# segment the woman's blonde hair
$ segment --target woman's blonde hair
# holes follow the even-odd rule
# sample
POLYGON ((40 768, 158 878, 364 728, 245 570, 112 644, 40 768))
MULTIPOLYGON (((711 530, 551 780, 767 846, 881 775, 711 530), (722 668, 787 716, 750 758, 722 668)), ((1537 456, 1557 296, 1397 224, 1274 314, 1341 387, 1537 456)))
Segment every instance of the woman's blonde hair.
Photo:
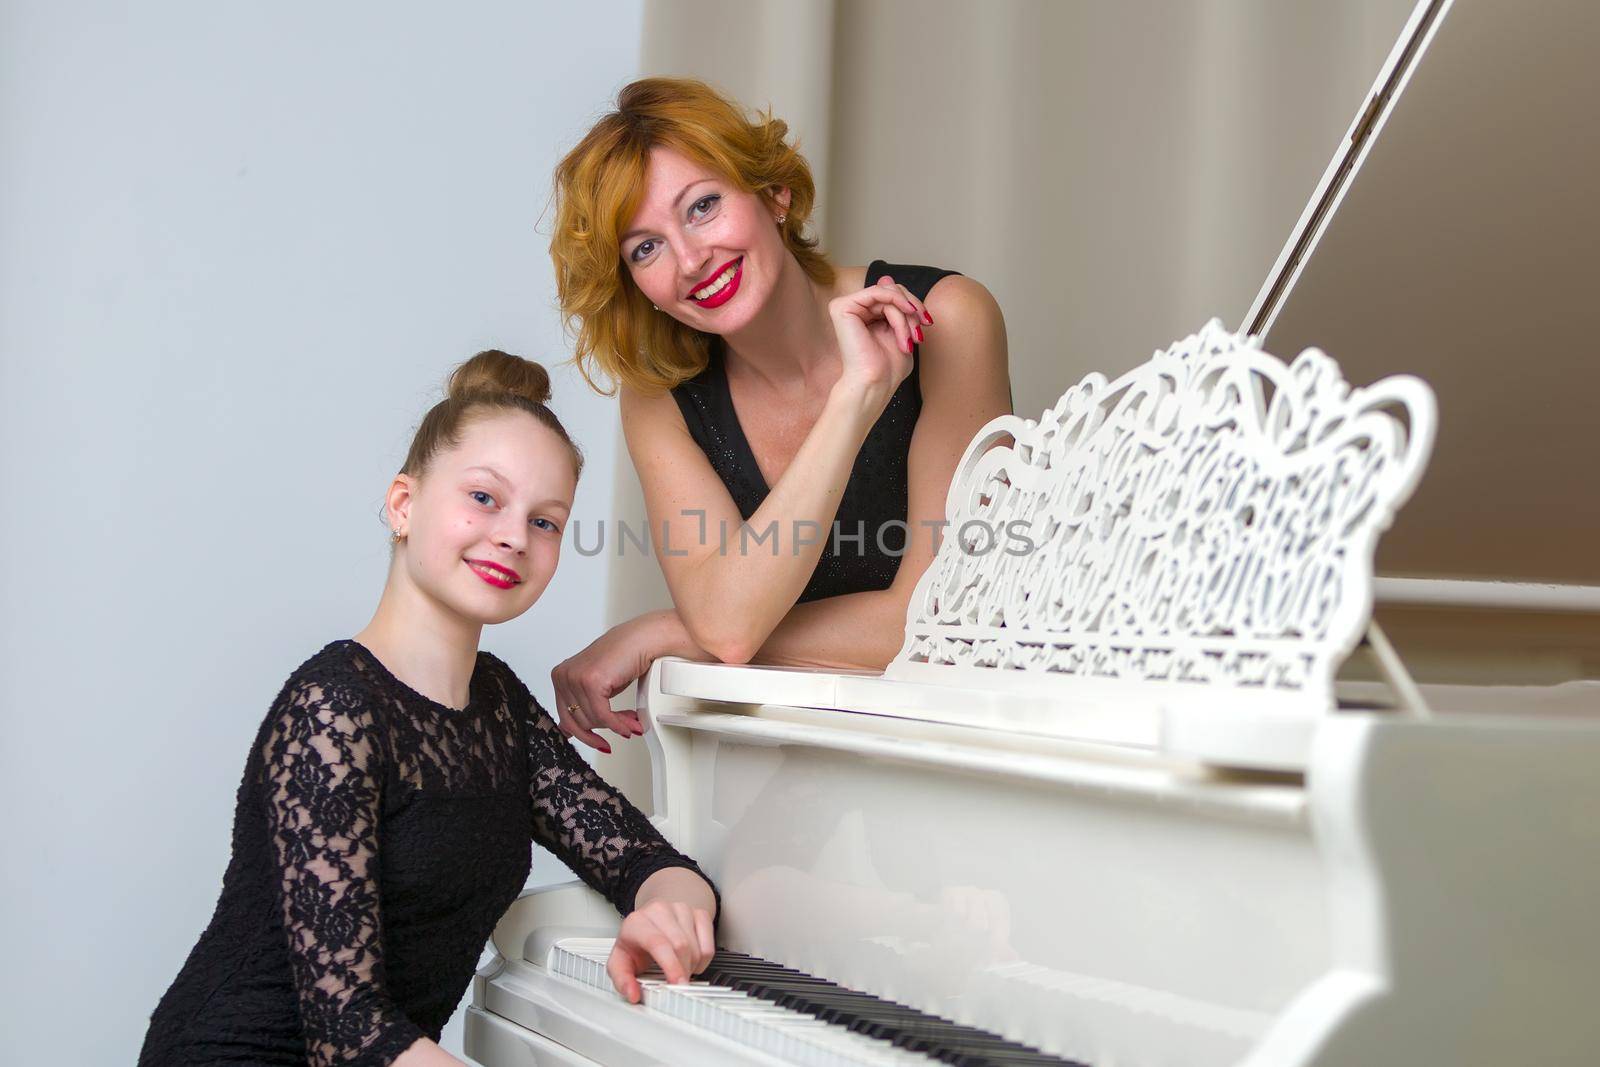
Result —
POLYGON ((549 374, 541 364, 498 350, 484 350, 455 368, 447 380, 446 397, 429 410, 420 423, 400 473, 420 478, 435 455, 443 449, 454 447, 471 419, 502 410, 526 411, 552 431, 565 443, 571 454, 575 476, 581 473, 583 458, 581 452, 547 403, 551 395, 549 374))
POLYGON ((596 380, 602 378, 648 392, 671 388, 699 373, 707 365, 710 337, 654 310, 622 262, 620 237, 640 204, 650 149, 667 146, 772 203, 775 189, 786 188, 792 193, 780 231, 785 244, 810 279, 823 285, 834 280, 833 267, 804 229, 815 202, 815 186, 808 163, 786 139, 788 126, 768 112, 749 118, 741 106, 699 80, 648 77, 631 83, 619 93, 616 110, 605 115, 558 165, 554 180, 555 228, 550 248, 563 318, 575 336, 574 361, 589 384, 604 395, 615 391, 596 380))

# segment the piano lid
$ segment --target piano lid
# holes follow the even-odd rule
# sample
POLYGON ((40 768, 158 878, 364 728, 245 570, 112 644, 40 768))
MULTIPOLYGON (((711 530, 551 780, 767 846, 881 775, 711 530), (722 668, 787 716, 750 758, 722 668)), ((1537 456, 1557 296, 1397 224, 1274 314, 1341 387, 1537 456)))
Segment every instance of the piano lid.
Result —
POLYGON ((1419 4, 1244 323, 1286 358, 1313 344, 1334 355, 1353 384, 1407 371, 1428 380, 1438 395, 1440 425, 1430 470, 1377 551, 1382 574, 1600 585, 1600 197, 1600 5, 1587 0, 1507 4, 1492 0, 1426 0, 1419 4))

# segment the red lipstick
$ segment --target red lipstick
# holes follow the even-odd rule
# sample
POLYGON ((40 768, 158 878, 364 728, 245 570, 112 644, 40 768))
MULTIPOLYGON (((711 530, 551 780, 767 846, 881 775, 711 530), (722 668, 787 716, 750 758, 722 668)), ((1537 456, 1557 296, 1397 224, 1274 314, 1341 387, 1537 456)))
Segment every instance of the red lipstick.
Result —
POLYGON ((507 567, 484 560, 468 559, 464 561, 475 574, 488 584, 501 589, 510 589, 521 582, 521 576, 515 571, 507 567))
POLYGON ((706 278, 690 289, 689 301, 703 308, 715 308, 731 300, 739 288, 742 277, 742 256, 724 264, 706 278), (710 284, 731 268, 733 272, 729 281, 715 294, 704 299, 696 299, 692 294, 710 284))

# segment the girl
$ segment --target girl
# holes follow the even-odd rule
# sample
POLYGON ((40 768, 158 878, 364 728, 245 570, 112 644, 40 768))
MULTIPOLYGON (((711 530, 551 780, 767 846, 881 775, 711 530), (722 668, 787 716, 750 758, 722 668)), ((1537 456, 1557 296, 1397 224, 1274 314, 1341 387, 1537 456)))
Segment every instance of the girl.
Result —
POLYGON ((804 233, 816 193, 807 163, 786 140, 787 126, 769 115, 750 121, 743 109, 698 81, 651 78, 624 87, 617 102, 560 164, 555 177, 556 219, 551 247, 562 308, 577 331, 576 358, 591 384, 604 377, 619 384, 622 423, 675 609, 643 616, 616 627, 552 673, 564 731, 608 752, 600 726, 626 737, 641 732, 636 717, 611 711, 610 700, 660 656, 882 669, 898 650, 911 591, 933 556, 953 468, 971 437, 986 421, 1010 410, 1004 326, 998 307, 983 285, 947 270, 884 263, 835 268, 804 233))
POLYGON ((713 952, 714 890, 693 862, 667 844, 644 817, 582 762, 514 672, 478 645, 483 626, 517 618, 538 599, 555 569, 581 463, 580 454, 548 406, 548 375, 541 366, 494 350, 463 363, 449 379, 448 396, 426 415, 385 500, 394 548, 386 585, 372 621, 352 639, 331 642, 294 671, 259 728, 237 797, 232 856, 213 918, 154 1013, 139 1064, 217 1063, 458 1064, 434 1042, 462 995, 493 926, 522 888, 530 867, 529 838, 550 849, 625 915, 608 970, 620 992, 637 1002, 637 972, 653 962, 678 982, 706 966, 713 952))

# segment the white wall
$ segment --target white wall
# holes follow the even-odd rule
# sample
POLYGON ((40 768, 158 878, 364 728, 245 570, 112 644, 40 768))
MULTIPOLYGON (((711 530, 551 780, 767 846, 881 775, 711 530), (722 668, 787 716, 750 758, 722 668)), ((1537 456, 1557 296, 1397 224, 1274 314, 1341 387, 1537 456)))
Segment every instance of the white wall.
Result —
MULTIPOLYGON (((380 496, 450 364, 490 345, 553 362, 569 351, 556 321, 546 241, 535 229, 555 160, 636 68, 639 3, 608 3, 601 18, 579 5, 499 0, 441 9, 432 5, 11 0, 0 8, 0 646, 0 802, 6 815, 2 926, 7 1062, 132 1063, 151 1010, 211 913, 227 859, 234 799, 250 738, 286 674, 321 644, 359 629, 375 606, 387 562, 380 496)), ((549 591, 530 615, 485 637, 548 702, 548 669, 601 629, 606 561, 569 553, 549 591)), ((555 407, 590 454, 578 514, 596 519, 611 501, 615 407, 558 370, 555 407)))

